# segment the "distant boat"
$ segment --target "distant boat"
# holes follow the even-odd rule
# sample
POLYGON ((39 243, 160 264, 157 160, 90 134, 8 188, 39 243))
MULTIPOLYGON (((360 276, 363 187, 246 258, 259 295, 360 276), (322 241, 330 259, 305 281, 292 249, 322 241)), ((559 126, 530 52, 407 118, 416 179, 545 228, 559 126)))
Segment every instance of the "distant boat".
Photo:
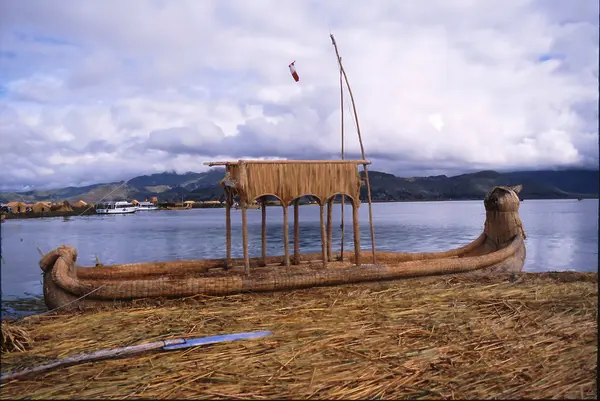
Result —
POLYGON ((584 199, 582 198, 578 198, 578 201, 582 201, 584 199))
POLYGON ((95 205, 95 210, 97 214, 129 214, 137 212, 137 207, 131 203, 126 201, 110 201, 108 202, 102 202, 95 205))
POLYGON ((147 202, 143 201, 145 202, 139 202, 137 206, 136 205, 137 211, 147 211, 158 210, 158 207, 156 206, 151 202, 147 202))

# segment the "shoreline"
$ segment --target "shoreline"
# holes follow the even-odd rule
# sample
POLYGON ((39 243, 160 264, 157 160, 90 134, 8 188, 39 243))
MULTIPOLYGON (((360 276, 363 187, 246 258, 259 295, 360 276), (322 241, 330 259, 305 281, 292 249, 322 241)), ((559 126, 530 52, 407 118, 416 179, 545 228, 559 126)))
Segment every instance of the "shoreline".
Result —
MULTIPOLYGON (((85 212, 86 207, 68 212, 48 212, 40 213, 28 212, 19 214, 9 213, 2 213, 4 220, 20 220, 40 218, 71 217, 98 215, 93 208, 85 212)), ((381 201, 373 200, 372 204, 387 203, 412 203, 435 202, 463 202, 482 201, 482 199, 474 198, 472 199, 454 199, 432 200, 403 200, 381 201)), ((195 206, 188 208, 174 209, 170 209, 163 207, 151 212, 158 212, 178 210, 207 209, 224 209, 226 206, 205 205, 207 206, 195 206)), ((528 200, 533 200, 537 201, 542 200, 586 200, 593 199, 597 200, 600 198, 591 196, 582 198, 543 198, 521 199, 521 202, 528 200)), ((304 203, 299 206, 319 206, 315 203, 304 203)), ((281 207, 281 205, 275 204, 268 204, 267 207, 281 207)), ((341 201, 334 201, 333 204, 337 205, 341 204, 341 201)), ((346 205, 350 206, 351 204, 347 202, 346 205)), ((251 207, 249 210, 256 209, 251 207)), ((141 212, 145 214, 150 212, 141 212)))
POLYGON ((32 341, 25 352, 3 351, 2 373, 38 364, 53 358, 172 338, 189 338, 249 331, 270 330, 273 334, 263 339, 113 359, 58 369, 40 374, 30 379, 2 383, 0 398, 91 398, 99 396, 113 398, 197 398, 199 393, 212 398, 254 398, 397 399, 425 397, 437 399, 506 398, 593 398, 596 390, 597 324, 597 273, 550 272, 472 277, 453 275, 306 289, 282 293, 246 294, 223 297, 191 297, 186 299, 142 302, 120 309, 108 308, 73 314, 56 312, 42 316, 34 315, 9 323, 22 331, 32 341), (552 371, 552 384, 547 381, 547 371, 552 371))

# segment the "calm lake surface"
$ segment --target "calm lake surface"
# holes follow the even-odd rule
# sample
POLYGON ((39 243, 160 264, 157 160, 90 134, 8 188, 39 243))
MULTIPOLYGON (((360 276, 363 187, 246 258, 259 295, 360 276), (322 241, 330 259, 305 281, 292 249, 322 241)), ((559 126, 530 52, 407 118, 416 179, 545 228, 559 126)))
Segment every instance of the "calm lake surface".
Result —
MULTIPOLYGON (((19 314, 44 311, 38 248, 45 253, 62 244, 72 245, 78 252, 78 263, 85 266, 94 265, 97 257, 104 264, 225 257, 225 209, 194 209, 181 211, 147 211, 129 215, 72 217, 8 220, 1 225, 1 287, 4 314, 19 314)), ((521 204, 520 213, 527 236, 527 256, 524 270, 532 272, 551 271, 575 271, 592 272, 598 270, 598 199, 580 200, 527 200, 521 204)), ((454 201, 450 202, 426 202, 378 203, 372 205, 377 250, 418 252, 425 251, 441 251, 461 246, 477 238, 482 231, 485 218, 483 201, 454 201)), ((320 252, 319 207, 308 205, 300 207, 300 252, 320 252)), ((267 250, 270 255, 283 255, 282 230, 282 210, 278 207, 268 207, 267 250)), ((250 256, 260 256, 260 210, 248 210, 250 256)), ((242 257, 241 230, 241 212, 232 210, 232 257, 242 257)), ((371 248, 368 220, 368 206, 364 204, 360 207, 361 249, 371 248)), ((340 237, 341 205, 334 205, 333 250, 340 251, 340 237)), ((345 205, 345 250, 353 250, 351 215, 351 206, 345 205)), ((290 207, 290 249, 293 249, 293 215, 290 207)))

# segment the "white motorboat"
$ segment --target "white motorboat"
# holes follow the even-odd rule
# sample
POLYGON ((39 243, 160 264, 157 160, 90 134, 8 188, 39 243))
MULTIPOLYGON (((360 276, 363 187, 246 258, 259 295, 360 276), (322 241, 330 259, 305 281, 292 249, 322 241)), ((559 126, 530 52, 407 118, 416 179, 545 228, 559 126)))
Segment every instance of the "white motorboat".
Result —
POLYGON ((95 205, 95 209, 97 214, 127 214, 134 213, 138 210, 136 206, 131 203, 127 201, 110 201, 108 202, 102 202, 95 205))
POLYGON ((147 211, 158 210, 158 207, 153 204, 155 203, 143 201, 145 202, 139 202, 137 206, 137 211, 147 211))

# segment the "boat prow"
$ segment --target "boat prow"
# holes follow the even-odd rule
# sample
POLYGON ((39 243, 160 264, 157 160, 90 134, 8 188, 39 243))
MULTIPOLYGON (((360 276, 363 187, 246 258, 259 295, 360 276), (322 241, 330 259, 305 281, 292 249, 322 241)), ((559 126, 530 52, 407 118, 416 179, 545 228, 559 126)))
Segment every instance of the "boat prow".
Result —
POLYGON ((244 267, 245 259, 232 259, 228 266, 225 259, 212 259, 140 263, 93 267, 77 267, 77 251, 69 246, 61 246, 45 255, 40 259, 40 266, 44 273, 44 297, 48 309, 70 310, 108 305, 145 298, 180 298, 203 294, 208 295, 226 295, 244 292, 277 291, 323 286, 449 274, 484 274, 522 271, 525 259, 525 234, 518 211, 521 186, 513 187, 496 187, 484 198, 486 216, 483 233, 476 239, 463 247, 443 252, 424 253, 376 252, 377 264, 363 265, 353 263, 370 258, 371 252, 362 250, 357 256, 354 252, 332 253, 331 259, 323 266, 321 253, 299 254, 292 266, 281 266, 284 262, 284 256, 249 258, 249 270, 244 267))

